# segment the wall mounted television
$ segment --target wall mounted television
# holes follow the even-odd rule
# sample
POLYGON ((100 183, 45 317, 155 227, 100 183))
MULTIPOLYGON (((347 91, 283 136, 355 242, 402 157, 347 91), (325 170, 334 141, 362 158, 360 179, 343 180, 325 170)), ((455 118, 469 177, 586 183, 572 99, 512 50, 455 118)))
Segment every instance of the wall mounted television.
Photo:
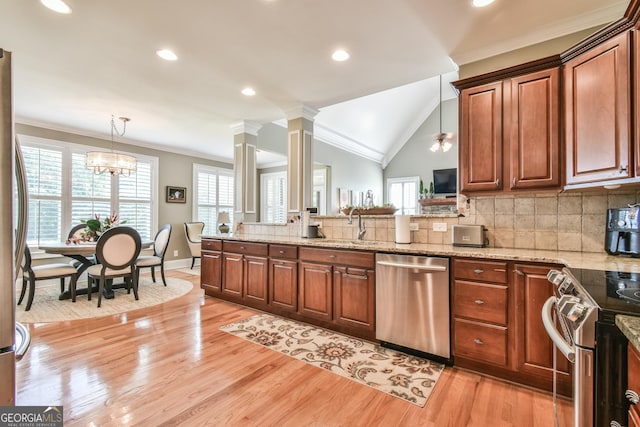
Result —
POLYGON ((434 193, 447 196, 455 196, 457 192, 457 168, 451 168, 447 169, 443 169, 433 170, 434 193))

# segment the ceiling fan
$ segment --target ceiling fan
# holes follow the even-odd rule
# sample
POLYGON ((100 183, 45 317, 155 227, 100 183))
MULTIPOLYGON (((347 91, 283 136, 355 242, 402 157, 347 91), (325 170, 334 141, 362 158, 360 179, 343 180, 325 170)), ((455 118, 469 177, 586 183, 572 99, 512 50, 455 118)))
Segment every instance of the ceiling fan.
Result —
POLYGON ((454 133, 446 133, 442 132, 442 75, 439 75, 439 127, 440 131, 433 136, 434 141, 429 149, 433 152, 437 152, 439 151, 446 152, 450 150, 453 144, 454 137, 454 133))

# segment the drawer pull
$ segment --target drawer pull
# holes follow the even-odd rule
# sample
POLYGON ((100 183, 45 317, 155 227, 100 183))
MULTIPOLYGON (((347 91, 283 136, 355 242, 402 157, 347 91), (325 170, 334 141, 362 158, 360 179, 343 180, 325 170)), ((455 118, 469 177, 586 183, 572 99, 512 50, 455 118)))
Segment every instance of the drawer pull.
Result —
POLYGON ((329 255, 329 258, 334 259, 337 257, 334 255, 329 255))
POLYGON ((286 252, 282 250, 281 251, 280 249, 279 254, 283 254, 286 252))
POLYGON ((635 391, 631 390, 626 390, 625 395, 625 396, 628 400, 630 402, 635 405, 636 403, 637 405, 640 401, 640 396, 635 391))
POLYGON ((484 301, 480 299, 476 299, 474 302, 476 303, 474 304, 480 305, 484 304, 484 301))
POLYGON ((483 345, 483 341, 481 339, 477 338, 475 338, 474 341, 475 344, 479 345, 483 345))
POLYGON ((524 276, 524 273, 521 271, 517 269, 515 269, 514 272, 519 275, 522 276, 524 276))
POLYGON ((480 268, 476 269, 475 268, 474 273, 479 274, 483 273, 485 271, 482 269, 478 269, 480 268))
POLYGON ((243 250, 246 248, 244 246, 240 246, 240 249, 243 250))

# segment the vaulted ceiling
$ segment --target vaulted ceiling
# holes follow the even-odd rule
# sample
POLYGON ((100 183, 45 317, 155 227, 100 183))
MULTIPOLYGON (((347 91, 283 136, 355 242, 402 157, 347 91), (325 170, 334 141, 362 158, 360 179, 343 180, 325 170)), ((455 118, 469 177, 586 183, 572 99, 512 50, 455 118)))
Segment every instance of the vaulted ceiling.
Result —
POLYGON ((132 117, 125 137, 119 141, 229 161, 232 157, 233 125, 245 120, 266 123, 285 119, 289 110, 305 105, 321 110, 316 119, 316 134, 323 139, 381 163, 394 146, 406 140, 438 103, 437 75, 446 74, 449 80, 455 78, 456 66, 612 21, 622 16, 629 2, 605 0, 499 0, 484 9, 472 8, 470 0, 124 0, 67 0, 74 13, 59 15, 43 7, 38 0, 0 0, 0 44, 13 53, 15 114, 17 122, 108 138, 111 115, 132 117), (347 49, 352 57, 346 62, 332 62, 331 53, 337 48, 347 49), (154 52, 170 47, 179 59, 170 63, 159 58, 154 52), (258 92, 249 98, 239 92, 248 85, 258 92))

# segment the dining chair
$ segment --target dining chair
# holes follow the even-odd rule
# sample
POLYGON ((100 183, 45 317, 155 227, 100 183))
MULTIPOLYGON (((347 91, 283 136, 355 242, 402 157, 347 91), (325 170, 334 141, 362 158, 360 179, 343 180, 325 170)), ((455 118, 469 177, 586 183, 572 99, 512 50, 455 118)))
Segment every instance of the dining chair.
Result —
POLYGON ((201 256, 201 235, 205 225, 204 222, 185 222, 184 224, 186 237, 190 251, 192 256, 192 260, 191 269, 193 269, 195 262, 195 260, 201 256))
MULTIPOLYGON (((96 244, 96 257, 98 264, 89 267, 87 271, 89 282, 93 280, 98 282, 98 301, 97 306, 100 307, 105 284, 108 280, 112 281, 115 278, 124 278, 127 288, 128 294, 133 287, 135 299, 138 300, 138 278, 135 262, 139 255, 141 250, 141 238, 138 232, 134 228, 123 226, 118 226, 107 230, 101 235, 96 244)), ((72 301, 75 301, 75 288, 72 291, 72 301)), ((88 299, 92 299, 90 290, 88 293, 88 299)))
POLYGON ((166 224, 158 230, 155 236, 153 246, 153 255, 142 255, 137 258, 135 265, 139 273, 140 269, 150 267, 151 271, 152 280, 155 284, 155 267, 160 266, 161 275, 164 286, 167 286, 164 270, 164 258, 167 250, 172 228, 171 224, 166 224))
POLYGON ((60 278, 61 288, 64 291, 64 282, 66 277, 69 277, 71 281, 70 288, 72 291, 72 298, 75 290, 78 275, 75 267, 68 263, 59 263, 45 264, 36 266, 32 266, 32 259, 29 247, 25 245, 23 265, 22 266, 22 287, 20 296, 17 304, 21 305, 27 289, 27 283, 29 284, 28 289, 29 289, 27 303, 24 311, 29 311, 32 305, 35 292, 36 281, 48 279, 60 278))

